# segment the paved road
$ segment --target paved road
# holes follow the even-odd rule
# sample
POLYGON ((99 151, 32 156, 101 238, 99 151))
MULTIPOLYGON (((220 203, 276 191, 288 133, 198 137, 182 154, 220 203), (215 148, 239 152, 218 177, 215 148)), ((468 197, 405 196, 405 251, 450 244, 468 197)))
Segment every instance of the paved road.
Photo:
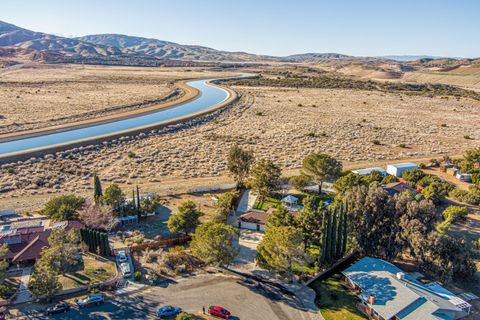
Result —
POLYGON ((298 307, 294 297, 284 296, 274 289, 254 282, 246 282, 234 277, 219 275, 203 275, 192 278, 182 280, 165 288, 155 287, 139 292, 119 297, 110 298, 101 306, 72 311, 66 314, 53 316, 48 318, 33 311, 16 319, 70 319, 74 320, 79 319, 85 320, 90 319, 155 319, 154 312, 161 306, 167 304, 180 306, 188 312, 200 315, 202 307, 217 304, 229 309, 234 316, 232 319, 253 320, 311 320, 309 313, 298 307))

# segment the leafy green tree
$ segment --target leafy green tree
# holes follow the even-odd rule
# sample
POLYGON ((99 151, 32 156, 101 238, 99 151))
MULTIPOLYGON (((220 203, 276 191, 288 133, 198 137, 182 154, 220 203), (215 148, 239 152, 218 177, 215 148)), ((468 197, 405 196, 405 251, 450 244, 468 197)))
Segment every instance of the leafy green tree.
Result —
POLYGON ((186 201, 181 204, 178 208, 178 212, 171 215, 168 221, 168 227, 171 232, 183 232, 187 235, 195 230, 199 224, 199 218, 203 215, 198 209, 194 202, 190 201, 186 201))
POLYGON ((303 261, 304 257, 304 249, 301 231, 291 226, 287 226, 285 227, 272 227, 267 229, 263 238, 259 244, 257 249, 258 253, 256 260, 262 268, 284 275, 290 278, 292 274, 292 267, 294 263, 303 261))
POLYGON ((434 204, 438 204, 444 200, 449 193, 453 188, 449 183, 441 182, 433 182, 421 191, 426 200, 431 200, 434 204))
POLYGON ((480 148, 476 148, 478 149, 473 149, 465 151, 464 154, 464 160, 460 168, 464 173, 474 173, 475 169, 479 169, 480 167, 480 148))
POLYGON ((140 200, 140 204, 139 209, 141 213, 141 215, 144 215, 152 213, 156 211, 160 204, 160 197, 156 196, 151 196, 153 197, 146 197, 140 200))
POLYGON ((222 266, 226 266, 230 264, 238 254, 239 250, 238 243, 238 230, 229 225, 226 225, 222 223, 209 222, 202 224, 196 229, 192 239, 191 245, 192 254, 201 260, 208 264, 222 266))
POLYGON ((345 194, 344 199, 348 204, 348 222, 350 230, 356 230, 350 233, 352 242, 358 250, 369 255, 380 256, 387 259, 395 257, 401 249, 401 244, 398 239, 399 229, 398 222, 401 212, 395 209, 395 203, 385 190, 379 187, 375 186, 369 188, 363 186, 359 187, 355 187, 350 191, 345 194))
POLYGON ((73 220, 78 218, 78 210, 82 208, 85 203, 85 199, 74 195, 61 195, 63 196, 56 197, 49 200, 41 211, 44 214, 48 216, 52 219, 57 221, 68 220, 73 220))
POLYGON ((108 187, 105 190, 102 200, 103 203, 110 206, 113 210, 118 211, 122 208, 125 202, 125 196, 123 192, 117 184, 113 184, 108 187))
POLYGON ((274 211, 267 216, 267 222, 266 224, 268 228, 272 227, 289 226, 295 226, 295 218, 292 212, 291 212, 286 208, 282 205, 279 205, 274 211))
POLYGON ((28 287, 31 293, 37 298, 44 297, 48 300, 50 300, 62 289, 62 285, 59 281, 58 276, 58 272, 50 263, 43 260, 43 252, 42 257, 35 262, 34 270, 30 279, 28 287))
POLYGON ((95 204, 99 204, 103 195, 102 186, 101 187, 101 182, 97 174, 94 174, 93 177, 94 198, 94 200, 95 204))
POLYGON ((406 170, 402 172, 402 178, 403 178, 408 181, 416 184, 419 181, 427 175, 421 170, 419 169, 409 169, 411 170, 406 170))
POLYGON ((257 191, 261 199, 263 199, 269 196, 278 188, 281 171, 280 167, 276 165, 270 160, 263 159, 258 162, 254 166, 251 171, 251 176, 249 182, 253 189, 257 191))
POLYGON ((375 170, 370 173, 371 174, 366 175, 364 179, 368 185, 372 184, 373 183, 381 183, 384 178, 384 176, 378 171, 375 170))
POLYGON ((337 179, 335 183, 333 185, 334 190, 338 193, 342 194, 352 189, 352 188, 357 186, 368 185, 368 183, 364 178, 363 176, 351 172, 337 179))
POLYGON ((471 246, 464 239, 454 238, 446 235, 442 235, 432 231, 423 241, 424 253, 420 261, 420 266, 422 270, 426 270, 430 273, 433 273, 443 283, 448 284, 455 278, 460 278, 467 279, 472 277, 476 271, 475 264, 475 254, 471 246))
POLYGON ((302 191, 309 185, 310 181, 311 180, 307 177, 303 175, 296 175, 298 176, 293 176, 289 178, 289 181, 292 186, 296 189, 300 191, 302 191))
POLYGON ((298 227, 301 231, 303 236, 305 249, 313 245, 320 245, 322 240, 322 222, 324 210, 323 206, 316 207, 312 204, 315 202, 313 196, 307 196, 303 201, 304 206, 303 208, 296 217, 296 223, 298 227))
POLYGON ((304 158, 302 164, 301 173, 306 176, 319 185, 319 191, 321 194, 322 186, 324 181, 333 180, 337 179, 341 174, 342 172, 342 163, 327 154, 313 153, 304 158))
POLYGON ((233 191, 227 192, 218 197, 218 201, 216 205, 215 216, 214 214, 213 219, 215 222, 226 223, 229 215, 234 209, 240 195, 240 193, 237 189, 233 191))
POLYGON ((80 241, 77 232, 73 229, 67 232, 62 228, 56 228, 58 229, 53 229, 48 239, 50 247, 42 251, 42 257, 44 262, 48 261, 51 267, 57 270, 57 272, 64 274, 70 270, 79 263, 80 257, 80 241))
POLYGON ((243 185, 250 172, 250 169, 255 159, 252 150, 244 150, 237 145, 233 145, 229 151, 227 162, 227 167, 230 173, 239 187, 243 187, 243 185))
POLYGON ((388 175, 386 176, 382 179, 381 184, 386 184, 398 182, 399 180, 398 178, 392 175, 388 175))

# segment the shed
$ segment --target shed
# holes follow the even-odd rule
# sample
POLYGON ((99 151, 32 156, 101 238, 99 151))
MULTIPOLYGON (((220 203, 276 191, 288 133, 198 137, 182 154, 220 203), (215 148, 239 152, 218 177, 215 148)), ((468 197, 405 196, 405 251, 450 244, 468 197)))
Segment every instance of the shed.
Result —
POLYGON ((352 174, 353 173, 361 175, 368 175, 375 171, 376 171, 383 175, 381 176, 386 176, 387 174, 387 173, 383 168, 377 167, 374 167, 370 168, 366 168, 362 169, 352 170, 352 174))
POLYGON ((387 165, 387 173, 393 175, 397 177, 402 177, 402 173, 406 170, 411 170, 420 168, 417 164, 409 162, 404 162, 406 163, 391 164, 387 165))

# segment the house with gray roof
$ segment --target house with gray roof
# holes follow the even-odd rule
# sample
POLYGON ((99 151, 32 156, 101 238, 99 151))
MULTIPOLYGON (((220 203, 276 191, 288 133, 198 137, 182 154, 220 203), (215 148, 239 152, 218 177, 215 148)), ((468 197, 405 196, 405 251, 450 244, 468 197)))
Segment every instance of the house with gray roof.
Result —
POLYGON ((383 260, 370 257, 365 257, 342 272, 346 279, 347 284, 354 290, 358 290, 363 310, 371 319, 390 320, 454 320, 467 316, 470 312, 471 305, 449 291, 436 282, 424 284, 392 264, 383 260))

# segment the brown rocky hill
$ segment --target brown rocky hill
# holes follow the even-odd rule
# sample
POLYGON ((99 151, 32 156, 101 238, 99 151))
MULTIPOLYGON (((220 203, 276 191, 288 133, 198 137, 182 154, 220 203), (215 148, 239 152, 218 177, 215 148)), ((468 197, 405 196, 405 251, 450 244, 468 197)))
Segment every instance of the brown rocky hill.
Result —
POLYGON ((251 54, 243 52, 230 52, 218 50, 202 46, 194 45, 184 45, 172 42, 160 40, 117 34, 98 34, 75 38, 81 41, 91 43, 96 45, 111 46, 137 53, 143 55, 153 56, 160 58, 185 60, 208 61, 237 61, 241 62, 256 61, 280 60, 274 57, 251 54))

